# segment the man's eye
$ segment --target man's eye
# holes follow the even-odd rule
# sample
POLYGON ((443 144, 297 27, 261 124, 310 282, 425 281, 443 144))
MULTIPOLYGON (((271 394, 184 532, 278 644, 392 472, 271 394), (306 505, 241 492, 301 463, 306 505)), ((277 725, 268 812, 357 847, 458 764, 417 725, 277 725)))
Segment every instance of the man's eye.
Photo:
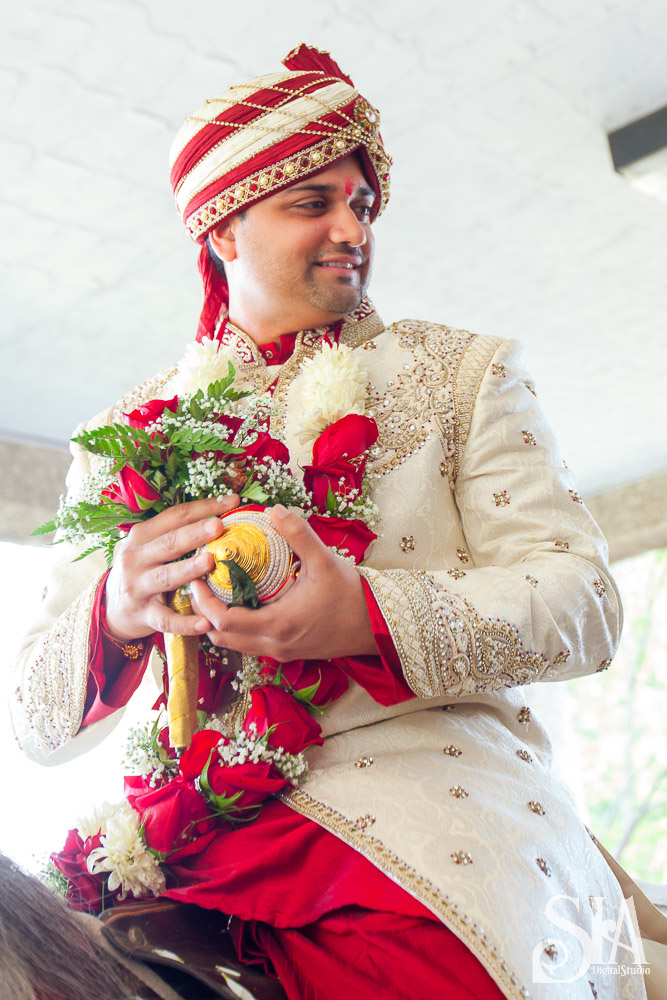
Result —
POLYGON ((308 203, 299 203, 295 206, 298 208, 311 209, 319 210, 325 207, 325 203, 321 198, 316 200, 307 202, 308 203))
POLYGON ((361 218, 365 219, 369 219, 372 211, 372 206, 366 205, 361 205, 356 207, 356 212, 361 218))

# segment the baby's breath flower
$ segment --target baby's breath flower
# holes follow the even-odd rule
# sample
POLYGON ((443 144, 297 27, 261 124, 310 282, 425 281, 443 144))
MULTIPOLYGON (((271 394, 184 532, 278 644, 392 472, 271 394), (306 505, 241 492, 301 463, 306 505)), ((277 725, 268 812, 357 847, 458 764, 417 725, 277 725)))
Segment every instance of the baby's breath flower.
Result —
POLYGON ((248 730, 239 730, 235 738, 226 744, 219 744, 218 750, 221 761, 228 766, 232 766, 248 763, 268 762, 274 764, 286 780, 293 784, 301 784, 307 780, 308 766, 303 753, 290 754, 282 747, 274 748, 268 744, 266 736, 258 736, 255 723, 250 723, 248 730))
POLYGON ((246 693, 266 682, 262 675, 262 668, 259 661, 256 657, 249 656, 244 658, 245 660, 244 666, 237 672, 231 683, 232 689, 238 692, 246 693))
POLYGON ((155 722, 149 722, 132 727, 128 732, 123 763, 125 769, 128 773, 149 778, 149 784, 155 787, 169 771, 170 766, 177 767, 176 763, 171 761, 166 755, 162 756, 157 741, 157 726, 155 722))
POLYGON ((56 866, 52 860, 48 859, 37 874, 40 881, 55 894, 67 899, 69 887, 69 879, 56 866))

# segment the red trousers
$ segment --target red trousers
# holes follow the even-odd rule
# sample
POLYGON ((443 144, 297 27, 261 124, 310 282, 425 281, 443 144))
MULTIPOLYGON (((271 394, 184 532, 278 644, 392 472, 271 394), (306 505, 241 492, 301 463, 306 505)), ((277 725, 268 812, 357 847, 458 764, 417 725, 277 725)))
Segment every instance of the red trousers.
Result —
POLYGON ((505 996, 483 967, 454 933, 439 922, 426 918, 370 911, 356 906, 348 906, 327 914, 311 925, 293 929, 278 929, 261 922, 245 923, 240 950, 241 957, 247 959, 269 958, 290 1000, 501 1000, 505 996))
POLYGON ((475 956, 439 918, 343 841, 278 801, 268 801, 256 821, 239 829, 219 833, 205 850, 172 867, 175 883, 165 895, 236 916, 231 926, 239 956, 247 961, 262 961, 268 970, 275 970, 290 1000, 490 1000, 501 1000, 503 994, 475 956))

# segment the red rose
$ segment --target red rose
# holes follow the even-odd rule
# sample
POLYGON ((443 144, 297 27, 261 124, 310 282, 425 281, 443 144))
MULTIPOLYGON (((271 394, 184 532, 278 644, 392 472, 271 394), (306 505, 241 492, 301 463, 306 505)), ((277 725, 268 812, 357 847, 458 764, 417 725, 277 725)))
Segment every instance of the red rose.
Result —
MULTIPOLYGON (((329 660, 295 660, 282 664, 282 676, 295 691, 302 691, 318 684, 317 690, 310 700, 316 706, 321 706, 336 700, 347 690, 349 683, 348 677, 329 660)), ((277 673, 279 665, 277 661, 266 658, 264 661, 273 676, 277 673)))
POLYGON ((281 462, 287 466, 289 463, 289 452, 287 448, 283 443, 264 431, 257 432, 256 440, 244 447, 243 455, 239 456, 240 460, 252 459, 254 464, 273 460, 281 462))
POLYGON ((219 762, 210 764, 207 775, 208 783, 214 795, 230 797, 243 793, 234 806, 234 812, 241 809, 246 810, 260 805, 269 795, 279 793, 288 783, 274 765, 264 761, 264 762, 229 765, 219 762))
POLYGON ((175 396, 171 399, 166 401, 160 399, 152 400, 147 403, 140 406, 129 413, 123 413, 124 422, 131 427, 145 429, 147 425, 155 421, 161 416, 165 409, 175 412, 178 405, 178 396, 175 396))
POLYGON ((141 778, 125 778, 125 791, 130 805, 139 813, 144 829, 144 836, 148 847, 163 854, 169 854, 184 847, 196 837, 209 831, 212 824, 209 807, 202 794, 196 790, 193 783, 179 775, 160 787, 152 788, 141 778))
POLYGON ((308 523, 324 544, 346 550, 353 556, 357 564, 362 561, 370 544, 377 536, 363 521, 357 520, 351 521, 336 517, 327 517, 316 514, 311 514, 308 519, 308 523))
POLYGON ((313 464, 304 467, 304 483, 307 489, 312 492, 315 506, 324 512, 330 489, 336 495, 347 496, 351 491, 360 489, 366 462, 365 453, 377 439, 378 431, 375 421, 364 416, 349 414, 327 427, 317 439, 313 447, 313 464))
MULTIPOLYGON (((211 843, 219 834, 219 830, 213 828, 207 833, 196 837, 182 848, 173 852, 169 855, 168 862, 170 866, 174 864, 182 862, 185 858, 203 853, 211 843)), ((214 818, 210 822, 215 823, 214 818)))
POLYGON ((76 828, 68 832, 66 842, 62 850, 51 855, 50 859, 54 864, 67 878, 69 882, 67 896, 69 907, 84 912, 99 912, 103 908, 106 892, 102 875, 92 875, 87 869, 87 855, 94 846, 99 846, 99 837, 87 839, 85 846, 76 828))
POLYGON ((129 466, 124 466, 118 474, 118 481, 103 490, 101 495, 115 502, 125 504, 131 512, 138 513, 149 509, 155 501, 159 499, 160 494, 144 477, 129 466))
POLYGON ((218 731, 203 729, 195 733, 189 746, 184 752, 180 760, 179 769, 182 776, 186 778, 193 779, 200 776, 214 749, 221 740, 225 743, 229 742, 218 731))
POLYGON ((313 447, 313 464, 317 466, 326 466, 340 459, 352 460, 364 454, 375 442, 378 436, 378 430, 376 422, 371 418, 356 414, 349 414, 328 426, 316 440, 313 447))
POLYGON ((218 424, 225 427, 229 432, 227 439, 230 443, 232 441, 238 430, 244 421, 243 417, 234 417, 226 414, 222 414, 214 421, 218 424))
POLYGON ((251 692, 251 706, 244 719, 242 727, 248 733, 250 725, 254 722, 259 736, 265 734, 272 726, 276 727, 268 737, 269 744, 274 747, 282 747, 289 753, 296 754, 311 745, 322 745, 323 741, 319 724, 313 719, 304 706, 297 701, 285 690, 275 685, 267 685, 255 688, 251 692))
POLYGON ((361 462, 358 468, 351 463, 341 459, 326 466, 304 466, 304 486, 312 493, 314 505, 320 510, 325 512, 327 501, 330 489, 336 496, 347 496, 354 490, 359 490, 366 461, 361 462))
MULTIPOLYGON (((165 726, 157 733, 157 741, 160 751, 170 759, 175 760, 177 756, 176 751, 170 744, 169 737, 169 726, 165 726)), ((165 708, 166 706, 166 698, 165 700, 165 708)))

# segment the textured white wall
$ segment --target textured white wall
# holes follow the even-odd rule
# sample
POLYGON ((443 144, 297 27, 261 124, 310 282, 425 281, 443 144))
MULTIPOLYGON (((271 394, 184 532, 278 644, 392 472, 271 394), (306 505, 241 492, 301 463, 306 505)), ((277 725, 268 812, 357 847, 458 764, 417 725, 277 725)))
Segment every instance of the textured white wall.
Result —
POLYGON ((226 0, 159 0, 32 0, 5 12, 0 55, 0 292, 0 428, 62 442, 75 425, 151 372, 178 359, 195 330, 200 301, 195 253, 173 208, 166 161, 169 145, 184 116, 231 82, 278 68, 281 57, 302 39, 329 50, 382 113, 384 138, 395 159, 392 204, 377 226, 379 251, 372 297, 386 321, 414 315, 526 341, 538 388, 583 490, 589 493, 667 469, 664 439, 667 358, 666 205, 635 192, 612 168, 605 132, 667 103, 667 7, 662 0, 478 0, 469 4, 410 2, 231 3, 226 0))

